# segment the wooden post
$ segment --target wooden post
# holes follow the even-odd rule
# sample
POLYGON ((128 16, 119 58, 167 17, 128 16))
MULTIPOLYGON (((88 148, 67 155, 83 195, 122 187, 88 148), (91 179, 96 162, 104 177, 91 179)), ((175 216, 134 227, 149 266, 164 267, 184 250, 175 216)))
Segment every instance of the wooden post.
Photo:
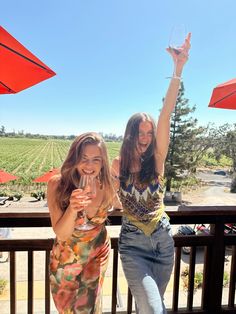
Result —
POLYGON ((222 292, 223 281, 224 269, 224 256, 225 252, 224 243, 224 222, 218 222, 211 226, 210 234, 214 235, 214 244, 211 249, 208 253, 207 263, 209 263, 208 272, 209 277, 206 290, 207 298, 205 294, 205 296, 203 304, 203 308, 207 310, 210 313, 220 313, 221 308, 222 292))

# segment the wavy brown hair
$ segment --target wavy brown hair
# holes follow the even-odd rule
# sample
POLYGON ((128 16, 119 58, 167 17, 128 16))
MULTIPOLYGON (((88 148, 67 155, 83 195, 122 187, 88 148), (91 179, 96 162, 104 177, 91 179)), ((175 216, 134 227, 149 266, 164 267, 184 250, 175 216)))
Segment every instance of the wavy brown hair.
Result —
POLYGON ((107 206, 111 205, 114 194, 114 190, 113 185, 111 179, 109 162, 108 158, 107 149, 103 140, 101 136, 94 132, 88 132, 78 136, 74 141, 71 146, 69 150, 68 154, 61 168, 61 177, 57 189, 57 193, 56 198, 59 206, 64 212, 69 204, 70 195, 74 189, 78 186, 80 175, 77 169, 77 166, 80 161, 82 157, 83 151, 86 145, 94 145, 98 146, 101 152, 102 160, 102 166, 99 177, 101 184, 101 189, 105 190, 102 206, 107 206))
POLYGON ((148 182, 154 178, 156 174, 155 169, 155 158, 154 154, 156 146, 156 126, 153 118, 149 115, 145 113, 136 113, 128 120, 120 153, 120 178, 121 182, 125 183, 128 179, 131 173, 132 163, 136 162, 140 163, 139 180, 141 183, 148 182), (139 160, 135 160, 135 156, 137 156, 137 145, 139 134, 139 127, 140 123, 147 121, 152 124, 153 132, 152 142, 144 153, 140 156, 139 160))

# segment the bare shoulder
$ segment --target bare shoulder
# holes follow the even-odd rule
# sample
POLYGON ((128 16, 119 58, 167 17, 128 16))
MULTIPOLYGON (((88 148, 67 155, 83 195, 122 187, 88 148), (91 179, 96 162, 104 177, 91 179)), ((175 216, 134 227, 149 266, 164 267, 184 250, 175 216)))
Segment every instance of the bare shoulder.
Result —
POLYGON ((118 156, 114 158, 112 162, 112 166, 114 167, 118 167, 119 169, 120 163, 120 156, 118 156))
POLYGON ((53 175, 55 176, 51 177, 48 183, 48 190, 56 191, 54 190, 57 188, 60 181, 61 175, 53 175))
POLYGON ((111 170, 113 175, 118 176, 119 176, 120 166, 120 158, 118 155, 117 157, 113 159, 112 164, 112 168, 111 170))
POLYGON ((60 181, 61 175, 56 175, 51 178, 50 179, 48 183, 47 190, 47 201, 49 209, 51 215, 51 217, 56 209, 57 211, 57 200, 56 202, 57 188, 58 186, 60 181))

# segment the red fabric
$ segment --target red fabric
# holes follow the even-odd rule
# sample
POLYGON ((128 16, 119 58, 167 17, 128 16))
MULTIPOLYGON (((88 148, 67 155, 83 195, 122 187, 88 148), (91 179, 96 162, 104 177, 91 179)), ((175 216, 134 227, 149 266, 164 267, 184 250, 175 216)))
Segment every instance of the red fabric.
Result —
POLYGON ((56 73, 54 72, 27 49, 12 36, 2 27, 0 25, 0 83, 0 94, 12 93, 16 93, 34 85, 55 75, 56 73), (5 84, 8 88, 4 87, 5 84), (22 55, 21 57, 18 53, 22 55))
POLYGON ((236 109, 236 79, 232 79, 232 80, 226 82, 219 85, 214 88, 209 105, 209 107, 219 108, 228 109, 236 109))
POLYGON ((18 177, 6 172, 5 171, 0 169, 0 183, 5 183, 9 181, 18 179, 18 177))
POLYGON ((55 169, 53 169, 47 172, 41 176, 33 180, 33 182, 48 182, 52 176, 57 175, 55 174, 59 174, 59 169, 57 168, 55 169))

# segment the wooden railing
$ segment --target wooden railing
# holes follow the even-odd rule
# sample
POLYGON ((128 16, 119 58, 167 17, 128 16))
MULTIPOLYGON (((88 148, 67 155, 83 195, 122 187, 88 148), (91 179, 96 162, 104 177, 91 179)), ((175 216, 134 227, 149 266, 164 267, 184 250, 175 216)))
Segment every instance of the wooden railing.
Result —
MULTIPOLYGON (((178 211, 173 211, 167 212, 171 220, 171 224, 177 225, 203 223, 208 224, 211 226, 209 235, 202 236, 190 235, 192 236, 174 235, 176 249, 174 271, 173 269, 174 278, 172 304, 171 308, 167 313, 208 313, 212 314, 219 313, 236 313, 235 296, 236 268, 236 234, 224 234, 224 223, 236 223, 236 206, 180 206, 178 211), (188 291, 186 296, 187 300, 187 304, 185 308, 180 308, 179 303, 181 266, 182 250, 183 246, 191 246, 191 252, 189 258, 189 274, 188 291), (194 291, 194 278, 196 262, 196 248, 200 246, 204 246, 204 257, 203 282, 201 300, 201 304, 197 306, 193 305, 194 291), (233 246, 231 260, 230 275, 227 304, 222 305, 223 278, 224 274, 225 251, 226 246, 233 246)), ((10 314, 16 314, 16 265, 15 252, 22 251, 28 252, 28 294, 27 313, 33 313, 33 304, 34 300, 33 289, 34 282, 33 273, 34 268, 33 257, 33 251, 45 251, 45 314, 50 314, 50 306, 49 271, 48 267, 49 263, 49 254, 54 239, 10 239, 10 240, 0 240, 0 251, 10 251, 10 314)), ((22 213, 16 212, 11 208, 11 212, 0 212, 0 227, 49 227, 51 226, 48 212, 36 212, 32 213, 26 212, 22 213)), ((118 238, 112 238, 113 261, 112 280, 112 285, 111 289, 112 293, 110 313, 118 313, 117 308, 118 264, 118 238)), ((109 217, 111 225, 116 225, 121 223, 121 215, 119 213, 109 217)), ((132 313, 132 297, 129 290, 128 295, 127 309, 119 313, 132 313)))

